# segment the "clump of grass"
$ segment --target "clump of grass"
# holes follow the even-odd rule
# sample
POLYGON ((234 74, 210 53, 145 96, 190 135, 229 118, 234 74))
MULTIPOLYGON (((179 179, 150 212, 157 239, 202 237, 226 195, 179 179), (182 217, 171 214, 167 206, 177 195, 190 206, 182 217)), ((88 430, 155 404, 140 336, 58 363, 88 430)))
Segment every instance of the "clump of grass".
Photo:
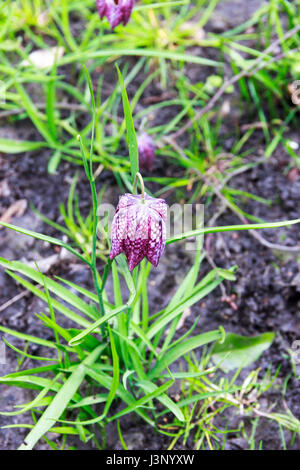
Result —
MULTIPOLYGON (((240 354, 235 350, 229 354, 229 364, 232 360, 237 370, 230 376, 221 371, 222 361, 217 365, 212 361, 213 351, 207 351, 205 347, 199 361, 194 352, 185 357, 188 370, 191 375, 188 379, 186 373, 182 373, 182 381, 179 394, 185 419, 184 424, 175 419, 167 420, 168 424, 159 424, 161 430, 170 436, 171 442, 168 449, 173 449, 181 442, 185 447, 188 440, 193 440, 193 445, 196 450, 202 449, 219 450, 228 448, 230 436, 239 437, 245 441, 245 446, 250 450, 264 449, 264 440, 256 437, 257 431, 261 420, 267 420, 271 423, 276 423, 278 427, 278 441, 282 440, 282 448, 287 449, 285 433, 289 432, 289 447, 291 449, 300 430, 300 423, 283 402, 284 411, 278 412, 272 412, 276 403, 270 403, 269 408, 265 409, 261 405, 262 399, 271 391, 278 393, 279 381, 277 384, 277 377, 281 367, 278 367, 275 373, 271 374, 272 364, 262 376, 260 367, 245 374, 240 354), (243 378, 239 378, 242 371, 243 378), (232 428, 232 421, 236 427, 232 428)), ((254 351, 254 344, 245 350, 251 356, 254 351)), ((264 341, 262 336, 259 341, 264 341)))
MULTIPOLYGON (((101 275, 97 268, 97 212, 98 200, 93 169, 93 154, 96 119, 96 106, 91 79, 85 68, 93 109, 91 150, 86 149, 82 136, 78 136, 84 168, 91 187, 92 203, 92 252, 87 254, 84 244, 76 248, 58 239, 0 222, 2 226, 64 248, 70 252, 89 268, 94 284, 94 291, 60 278, 56 280, 21 262, 0 259, 1 264, 12 278, 47 304, 48 310, 37 315, 38 320, 52 332, 52 339, 46 340, 0 326, 0 331, 14 337, 46 348, 46 356, 31 355, 27 346, 22 351, 6 340, 6 344, 22 356, 38 362, 37 367, 17 371, 0 378, 0 384, 24 387, 38 391, 34 399, 26 404, 18 405, 15 411, 2 411, 1 415, 15 415, 32 412, 33 424, 7 425, 29 428, 29 432, 19 449, 31 449, 43 438, 51 448, 58 449, 57 444, 48 437, 48 433, 54 432, 62 436, 62 448, 67 445, 67 437, 77 435, 84 443, 92 439, 99 449, 105 448, 105 430, 108 423, 115 423, 121 439, 121 432, 118 422, 123 416, 132 413, 160 432, 167 432, 158 424, 162 412, 155 403, 160 402, 166 412, 171 413, 187 434, 190 430, 195 410, 190 414, 185 391, 178 401, 169 396, 168 391, 181 376, 172 371, 172 366, 176 361, 203 346, 220 341, 219 346, 215 345, 215 355, 227 352, 225 347, 230 339, 223 328, 196 335, 192 334, 197 324, 197 319, 192 328, 178 339, 174 339, 181 314, 211 292, 226 278, 234 280, 235 266, 227 270, 215 268, 198 281, 198 276, 203 256, 201 250, 201 234, 222 231, 278 227, 300 222, 298 220, 267 224, 200 228, 168 239, 166 244, 175 243, 185 238, 198 237, 198 246, 193 263, 183 281, 167 305, 157 313, 149 310, 149 286, 148 281, 151 265, 144 260, 131 274, 124 257, 120 255, 112 262, 108 260, 101 275), (112 278, 114 297, 112 304, 108 299, 106 288, 108 276, 112 278), (126 300, 120 287, 122 280, 127 284, 128 296, 126 300), (63 317, 72 322, 72 328, 64 326, 63 317), (118 412, 114 407, 116 402, 121 402, 123 406, 118 412), (100 440, 94 430, 94 425, 100 430, 100 440), (48 365, 40 365, 44 360, 48 365)), ((232 384, 224 382, 222 387, 203 377, 211 370, 202 369, 201 363, 183 374, 190 384, 188 403, 198 403, 199 397, 194 391, 203 391, 203 385, 209 390, 209 397, 218 396, 244 389, 231 390, 232 384)), ((119 71, 129 150, 132 182, 138 167, 138 152, 132 116, 123 78, 119 71)), ((255 358, 269 345, 272 339, 260 338, 254 342, 260 344, 259 352, 255 349, 255 358)), ((246 342, 249 355, 253 346, 253 339, 246 342)), ((197 446, 201 447, 201 437, 197 436, 197 446)))

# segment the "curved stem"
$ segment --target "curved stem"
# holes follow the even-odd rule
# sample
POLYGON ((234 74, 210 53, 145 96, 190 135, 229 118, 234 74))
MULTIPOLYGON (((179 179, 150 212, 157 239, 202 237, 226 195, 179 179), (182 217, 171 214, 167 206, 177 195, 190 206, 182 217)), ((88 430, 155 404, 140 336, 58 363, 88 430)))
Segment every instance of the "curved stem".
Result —
POLYGON ((141 189, 142 201, 144 204, 145 198, 145 189, 143 180, 142 176, 138 171, 135 176, 135 177, 133 185, 133 194, 137 194, 137 184, 138 178, 140 183, 141 189))

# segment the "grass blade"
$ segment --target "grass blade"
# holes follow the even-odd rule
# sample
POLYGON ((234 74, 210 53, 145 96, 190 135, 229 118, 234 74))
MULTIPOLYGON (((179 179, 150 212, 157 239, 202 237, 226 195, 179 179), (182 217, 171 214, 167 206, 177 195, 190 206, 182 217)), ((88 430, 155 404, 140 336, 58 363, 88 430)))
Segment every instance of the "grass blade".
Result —
POLYGON ((103 345, 100 345, 78 366, 58 392, 51 403, 41 417, 37 423, 27 436, 23 443, 18 450, 32 450, 35 445, 42 436, 47 433, 56 421, 58 420, 82 382, 85 376, 86 372, 85 366, 90 366, 96 361, 103 349, 103 345))
POLYGON ((138 153, 137 139, 136 136, 133 120, 130 106, 125 86, 124 81, 122 75, 118 66, 116 64, 121 89, 123 105, 127 134, 127 141, 131 166, 131 178, 133 183, 136 174, 139 170, 138 153))

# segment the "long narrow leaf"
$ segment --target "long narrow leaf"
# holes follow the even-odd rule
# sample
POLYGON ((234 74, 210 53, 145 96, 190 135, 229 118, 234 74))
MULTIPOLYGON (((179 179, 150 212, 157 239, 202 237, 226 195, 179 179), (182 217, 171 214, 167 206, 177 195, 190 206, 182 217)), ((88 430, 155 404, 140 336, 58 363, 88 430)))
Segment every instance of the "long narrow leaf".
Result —
POLYGON ((86 372, 86 366, 92 365, 97 359, 103 350, 105 346, 101 345, 93 351, 82 363, 77 366, 75 370, 60 389, 53 400, 34 427, 26 437, 23 444, 19 448, 19 450, 32 450, 35 445, 42 436, 47 433, 54 424, 54 422, 58 420, 70 401, 84 379, 86 372))
POLYGON ((129 154, 131 166, 131 178, 133 183, 136 174, 139 170, 138 153, 137 139, 136 136, 133 120, 130 106, 125 86, 124 81, 122 75, 118 66, 116 65, 120 83, 122 96, 123 106, 126 125, 127 135, 127 142, 129 150, 129 154))
POLYGON ((159 376, 160 373, 167 367, 179 358, 191 351, 202 346, 211 342, 216 341, 221 338, 221 334, 220 330, 215 330, 191 338, 183 342, 178 344, 173 348, 164 353, 163 358, 159 360, 153 368, 148 375, 149 381, 159 376))

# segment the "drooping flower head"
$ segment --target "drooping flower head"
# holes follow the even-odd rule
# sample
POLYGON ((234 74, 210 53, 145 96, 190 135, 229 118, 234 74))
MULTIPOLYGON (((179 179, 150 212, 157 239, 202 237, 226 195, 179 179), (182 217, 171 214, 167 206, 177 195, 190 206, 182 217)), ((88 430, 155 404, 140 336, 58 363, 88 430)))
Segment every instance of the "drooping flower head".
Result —
POLYGON ((131 271, 146 257, 151 264, 157 266, 165 246, 166 236, 166 229, 167 207, 165 200, 153 198, 145 194, 144 198, 140 195, 125 194, 120 198, 112 224, 111 235, 111 244, 110 259, 114 258, 121 253, 124 252, 127 258, 129 267, 131 271))
POLYGON ((152 173, 154 161, 155 155, 155 146, 153 138, 149 135, 145 133, 143 133, 137 139, 139 155, 139 166, 141 170, 147 170, 152 173))
POLYGON ((112 29, 113 29, 121 23, 125 26, 128 22, 135 2, 135 0, 96 0, 96 3, 99 15, 102 20, 105 15, 108 20, 112 29))

